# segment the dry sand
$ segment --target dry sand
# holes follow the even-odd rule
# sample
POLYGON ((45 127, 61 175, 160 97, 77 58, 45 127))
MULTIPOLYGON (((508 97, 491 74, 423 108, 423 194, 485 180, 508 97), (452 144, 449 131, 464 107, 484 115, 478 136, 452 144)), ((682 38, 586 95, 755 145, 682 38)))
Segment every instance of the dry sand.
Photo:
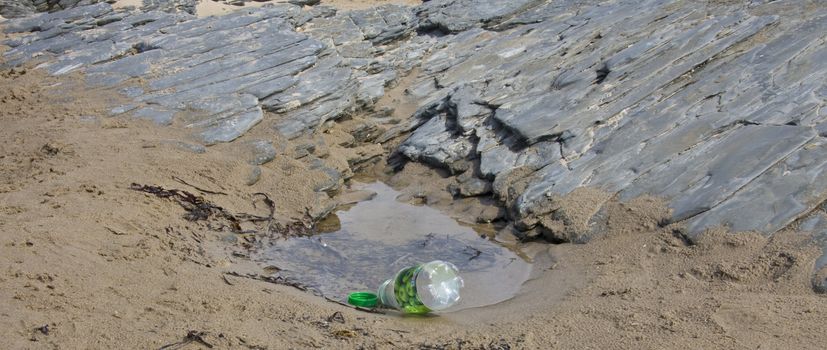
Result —
MULTIPOLYGON (((259 7, 274 3, 285 3, 288 1, 280 0, 274 0, 268 1, 254 0, 243 3, 243 5, 232 5, 222 1, 204 0, 200 0, 196 7, 196 13, 198 17, 218 16, 227 14, 242 9, 259 7)), ((415 6, 423 3, 419 0, 321 0, 320 5, 332 6, 342 10, 356 10, 369 8, 386 4, 393 4, 415 6)), ((116 0, 112 6, 116 8, 135 7, 137 8, 141 6, 142 0, 116 0)), ((0 23, 4 19, 0 17, 0 23)))
MULTIPOLYGON (((198 348, 283 349, 291 348, 608 349, 720 348, 727 349, 822 349, 827 342, 827 298, 810 290, 810 272, 818 251, 800 234, 785 231, 769 240, 759 235, 711 232, 698 245, 689 245, 670 229, 656 226, 666 212, 657 200, 644 198, 624 204, 610 202, 605 234, 585 245, 530 244, 524 248, 554 258, 550 268, 539 271, 515 299, 493 306, 434 317, 406 317, 359 312, 290 287, 227 274, 267 273, 244 258, 246 236, 227 232, 218 220, 192 222, 184 219, 185 209, 172 201, 129 189, 132 182, 191 191, 229 212, 266 215, 266 210, 252 193, 263 192, 275 201, 276 219, 283 223, 302 218, 305 208, 319 204, 311 188, 323 178, 292 158, 280 156, 262 167, 262 180, 250 188, 244 184, 249 165, 222 152, 232 145, 217 145, 204 154, 194 154, 169 141, 187 137, 179 131, 124 117, 105 118, 104 104, 118 97, 83 86, 78 76, 50 77, 35 69, 0 71, 0 229, 0 338, 8 349, 149 348, 198 348)), ((272 137, 266 130, 254 129, 250 137, 272 137)), ((331 147, 331 163, 346 149, 331 147)), ((566 198, 575 209, 583 198, 566 198)))

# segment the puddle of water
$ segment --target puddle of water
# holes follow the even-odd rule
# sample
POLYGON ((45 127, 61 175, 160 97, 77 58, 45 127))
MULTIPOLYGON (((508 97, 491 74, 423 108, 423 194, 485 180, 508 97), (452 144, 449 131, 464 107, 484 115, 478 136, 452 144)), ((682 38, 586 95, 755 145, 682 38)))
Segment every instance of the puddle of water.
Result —
POLYGON ((302 284, 331 299, 345 301, 348 293, 363 290, 375 291, 380 284, 404 267, 437 259, 452 262, 458 267, 465 282, 461 301, 449 311, 492 305, 513 298, 531 274, 531 264, 521 258, 514 252, 481 236, 470 227, 460 225, 457 221, 430 207, 413 205, 396 201, 399 192, 380 182, 360 186, 377 194, 374 199, 356 204, 335 214, 338 221, 332 220, 335 231, 310 237, 294 238, 276 242, 273 246, 255 255, 254 259, 264 264, 282 269, 274 275, 302 284))

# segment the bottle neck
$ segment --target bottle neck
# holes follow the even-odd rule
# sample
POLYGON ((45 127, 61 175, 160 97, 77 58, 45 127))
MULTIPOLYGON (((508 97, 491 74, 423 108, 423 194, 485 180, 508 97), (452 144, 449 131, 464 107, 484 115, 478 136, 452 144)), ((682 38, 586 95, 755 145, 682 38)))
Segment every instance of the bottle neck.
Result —
POLYGON ((397 301, 395 296, 394 285, 393 281, 390 279, 383 282, 380 286, 377 291, 377 295, 379 296, 379 301, 382 306, 389 308, 395 309, 399 310, 399 305, 397 301))

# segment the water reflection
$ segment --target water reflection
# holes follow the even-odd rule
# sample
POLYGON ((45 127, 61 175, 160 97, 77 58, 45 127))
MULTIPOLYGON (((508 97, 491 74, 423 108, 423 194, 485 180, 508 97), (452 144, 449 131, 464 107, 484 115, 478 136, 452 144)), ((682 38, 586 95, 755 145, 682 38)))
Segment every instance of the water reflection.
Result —
POLYGON ((399 193, 383 183, 376 182, 359 187, 378 193, 374 199, 356 204, 349 208, 336 213, 336 217, 325 221, 326 227, 334 232, 320 234, 312 237, 293 238, 278 242, 272 247, 256 256, 257 261, 280 268, 276 275, 299 282, 332 299, 344 301, 350 292, 361 290, 374 290, 384 281, 406 266, 438 259, 452 262, 459 268, 466 283, 462 293, 462 300, 453 310, 494 304, 512 298, 530 275, 531 265, 513 252, 481 236, 471 228, 461 225, 451 218, 433 208, 402 203, 395 200, 399 193))

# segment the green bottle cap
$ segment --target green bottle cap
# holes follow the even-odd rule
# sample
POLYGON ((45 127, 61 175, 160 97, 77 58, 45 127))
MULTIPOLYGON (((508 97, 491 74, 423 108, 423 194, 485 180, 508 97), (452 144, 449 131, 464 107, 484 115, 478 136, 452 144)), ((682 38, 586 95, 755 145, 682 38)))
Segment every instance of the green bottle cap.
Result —
POLYGON ((373 308, 377 306, 378 298, 376 294, 369 292, 355 292, 348 295, 348 303, 354 306, 368 308, 373 308))

